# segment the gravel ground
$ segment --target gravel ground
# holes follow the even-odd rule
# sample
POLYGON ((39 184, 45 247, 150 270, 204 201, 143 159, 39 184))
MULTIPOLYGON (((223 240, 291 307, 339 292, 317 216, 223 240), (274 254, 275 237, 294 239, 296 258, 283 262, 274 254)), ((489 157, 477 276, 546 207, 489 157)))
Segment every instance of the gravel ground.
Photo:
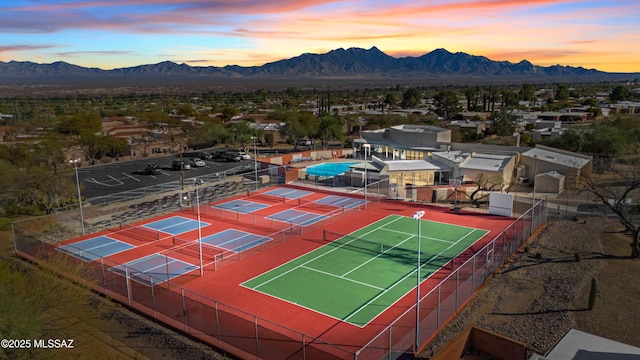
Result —
POLYGON ((572 313, 587 311, 588 304, 583 298, 584 288, 590 286, 591 280, 598 272, 603 257, 599 234, 606 227, 616 223, 612 220, 603 218, 592 218, 585 220, 551 222, 501 269, 489 281, 467 305, 434 339, 421 353, 421 357, 429 358, 470 324, 524 343, 527 347, 529 356, 534 353, 545 354, 573 326, 572 313))

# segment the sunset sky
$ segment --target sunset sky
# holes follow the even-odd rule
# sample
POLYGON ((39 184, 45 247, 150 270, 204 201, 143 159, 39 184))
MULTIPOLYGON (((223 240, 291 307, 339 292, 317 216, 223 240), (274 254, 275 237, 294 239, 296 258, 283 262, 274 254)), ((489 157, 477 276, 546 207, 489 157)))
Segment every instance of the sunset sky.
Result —
POLYGON ((109 69, 156 63, 167 60, 194 66, 259 65, 308 53, 324 53, 334 49, 356 47, 368 49, 374 46, 394 57, 419 56, 439 48, 513 62, 525 59, 537 65, 547 66, 556 64, 578 66, 612 72, 640 72, 640 0, 565 0, 431 0, 419 1, 397 0, 270 0, 11 0, 0 3, 0 61, 31 61, 39 63, 62 61, 82 66, 109 69))

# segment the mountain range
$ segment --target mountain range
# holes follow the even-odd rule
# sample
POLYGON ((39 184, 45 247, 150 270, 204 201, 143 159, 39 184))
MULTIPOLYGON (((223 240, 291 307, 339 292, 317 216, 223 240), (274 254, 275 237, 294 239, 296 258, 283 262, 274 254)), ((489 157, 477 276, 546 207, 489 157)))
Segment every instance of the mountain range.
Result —
POLYGON ((83 67, 59 61, 49 64, 16 61, 0 62, 0 83, 7 84, 31 83, 72 80, 114 80, 134 82, 147 80, 168 81, 179 79, 183 82, 188 80, 241 79, 265 80, 290 79, 367 79, 373 81, 377 79, 444 79, 475 80, 525 79, 538 82, 550 82, 560 79, 572 79, 576 81, 592 81, 634 79, 640 78, 640 73, 609 73, 581 67, 563 66, 558 65, 546 67, 535 65, 525 60, 515 63, 504 61, 494 61, 482 56, 475 56, 460 52, 452 53, 444 49, 438 49, 417 57, 394 58, 373 47, 369 49, 355 48, 333 50, 323 54, 315 54, 307 53, 291 58, 255 66, 244 67, 235 65, 221 67, 209 66, 191 66, 168 61, 153 64, 107 70, 83 67))

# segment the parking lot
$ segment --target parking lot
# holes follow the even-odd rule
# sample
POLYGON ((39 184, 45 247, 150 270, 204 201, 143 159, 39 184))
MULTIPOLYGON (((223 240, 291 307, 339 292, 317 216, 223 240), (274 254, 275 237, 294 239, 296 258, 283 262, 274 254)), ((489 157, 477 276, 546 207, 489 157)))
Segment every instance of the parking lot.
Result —
MULTIPOLYGON (((170 156, 123 162, 117 161, 108 165, 86 166, 78 167, 78 175, 81 185, 81 192, 84 199, 91 199, 114 194, 172 182, 179 182, 181 178, 181 171, 172 167, 172 161, 178 157, 170 156), (159 171, 150 174, 145 172, 145 166, 150 163, 158 164, 159 171)), ((253 160, 229 161, 219 159, 204 160, 204 166, 192 166, 188 169, 183 170, 183 177, 186 185, 191 179, 206 176, 210 176, 237 168, 242 169, 248 168, 253 169, 253 160)), ((183 160, 188 163, 190 158, 184 155, 183 160)))

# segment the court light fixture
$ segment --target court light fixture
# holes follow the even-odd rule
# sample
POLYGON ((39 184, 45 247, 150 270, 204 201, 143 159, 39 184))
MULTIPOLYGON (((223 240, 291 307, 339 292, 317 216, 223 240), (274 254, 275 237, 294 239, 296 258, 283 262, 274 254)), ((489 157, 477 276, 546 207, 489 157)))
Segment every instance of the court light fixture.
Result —
POLYGON ((254 179, 256 183, 256 191, 260 190, 259 189, 258 173, 257 160, 257 133, 256 131, 255 136, 252 136, 253 143, 254 147, 254 179))
POLYGON ((365 203, 364 206, 366 210, 367 208, 367 190, 368 180, 367 167, 368 169, 367 162, 367 152, 371 153, 370 152, 371 146, 370 144, 363 144, 364 152, 364 199, 365 203))
POLYGON ((194 178, 194 182, 196 194, 197 219, 198 223, 198 240, 199 250, 200 272, 200 276, 203 276, 203 264, 202 243, 201 220, 200 210, 199 195, 199 186, 204 182, 194 178))
POLYGON ((417 234, 418 238, 417 253, 417 270, 416 303, 416 309, 415 332, 415 353, 417 353, 419 349, 419 306, 420 294, 421 272, 421 261, 420 257, 421 253, 421 218, 425 215, 425 211, 418 211, 413 215, 413 219, 417 221, 418 225, 417 234))
POLYGON ((83 209, 81 195, 79 179, 78 172, 78 165, 81 161, 80 157, 75 159, 69 160, 69 163, 73 165, 75 169, 75 173, 77 189, 78 198, 80 215, 81 227, 82 236, 83 235, 85 235, 85 231, 83 213, 83 209))

